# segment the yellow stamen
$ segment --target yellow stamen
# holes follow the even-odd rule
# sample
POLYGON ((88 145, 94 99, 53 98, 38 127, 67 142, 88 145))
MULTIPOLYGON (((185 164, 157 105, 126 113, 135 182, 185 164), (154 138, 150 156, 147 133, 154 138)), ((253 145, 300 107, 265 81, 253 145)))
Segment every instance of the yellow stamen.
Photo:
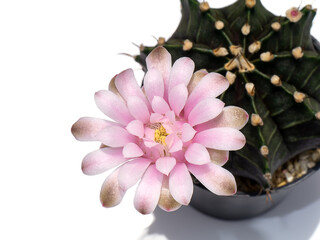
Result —
POLYGON ((155 142, 160 143, 165 146, 166 146, 166 142, 165 141, 167 135, 168 137, 168 133, 167 133, 165 128, 161 125, 160 127, 155 130, 154 139, 155 142))

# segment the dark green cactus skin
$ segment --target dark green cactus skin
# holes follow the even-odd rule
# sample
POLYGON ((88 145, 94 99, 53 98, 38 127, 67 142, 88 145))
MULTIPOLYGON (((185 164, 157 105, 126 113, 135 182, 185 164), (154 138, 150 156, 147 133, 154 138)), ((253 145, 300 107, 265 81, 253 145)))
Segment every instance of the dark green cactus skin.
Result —
MULTIPOLYGON (((246 135, 247 143, 243 149, 230 153, 230 159, 225 166, 235 175, 253 179, 266 189, 270 189, 270 183, 265 176, 269 173, 273 174, 278 167, 300 152, 320 146, 320 121, 315 114, 320 112, 320 48, 317 41, 310 34, 310 30, 315 13, 313 9, 306 7, 301 10, 303 17, 296 23, 291 22, 285 17, 275 16, 264 8, 259 0, 253 8, 246 7, 245 0, 240 0, 230 6, 220 9, 210 9, 206 11, 200 11, 199 2, 195 0, 181 0, 182 8, 182 19, 175 33, 163 45, 172 55, 173 61, 185 55, 195 61, 196 70, 201 69, 227 74, 224 65, 234 57, 229 50, 230 45, 238 45, 242 47, 246 58, 255 66, 255 70, 248 72, 240 73, 237 68, 230 71, 237 75, 236 80, 220 98, 228 105, 235 105, 243 108, 250 114, 259 114, 263 121, 263 126, 254 126, 249 122, 242 131, 246 135), (229 51, 229 55, 221 57, 214 56, 212 50, 223 46, 229 51), (255 41, 261 41, 261 48, 257 53, 251 54, 248 50, 248 46, 255 41), (260 59, 260 54, 269 51, 274 55, 274 59, 269 62, 265 62, 260 59), (304 54, 299 60, 294 58, 291 51, 297 47, 302 47, 304 54), (254 83, 255 89, 255 96, 249 96, 244 85, 249 82, 254 83), (306 96, 301 103, 296 102, 293 95, 295 91, 303 92, 306 96), (274 74, 279 76, 282 82, 282 86, 275 86, 269 80, 274 74), (186 38, 193 42, 193 48, 185 52, 182 47, 186 38), (246 22, 252 27, 249 34, 245 36, 240 30, 246 22), (224 28, 220 30, 215 29, 215 23, 218 19, 224 23, 224 28), (272 30, 271 24, 275 22, 279 22, 282 26, 279 31, 272 30), (261 155, 260 149, 265 144, 269 150, 269 155, 261 155)), ((145 59, 154 47, 144 47, 135 59, 145 68, 145 59)))

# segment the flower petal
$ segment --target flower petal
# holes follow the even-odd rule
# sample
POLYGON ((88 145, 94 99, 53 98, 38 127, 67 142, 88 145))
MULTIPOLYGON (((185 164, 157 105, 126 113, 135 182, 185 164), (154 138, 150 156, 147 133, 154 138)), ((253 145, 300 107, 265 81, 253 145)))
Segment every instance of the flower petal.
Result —
POLYGON ((185 153, 185 157, 187 161, 193 164, 200 165, 206 164, 210 162, 211 162, 210 156, 207 149, 202 145, 198 143, 192 143, 188 148, 185 153))
POLYGON ((127 163, 126 163, 119 168, 119 172, 118 176, 119 186, 124 190, 126 190, 130 188, 134 185, 139 181, 150 164, 152 162, 148 159, 144 158, 137 158, 127 163))
POLYGON ((111 126, 113 127, 108 127, 104 129, 97 134, 97 140, 98 140, 107 146, 114 147, 122 147, 131 142, 136 142, 137 138, 133 135, 129 134, 127 130, 119 126, 111 126))
POLYGON ((71 131, 74 136, 77 140, 84 141, 92 141, 96 140, 96 135, 103 129, 110 126, 117 125, 117 123, 101 119, 89 117, 81 117, 77 122, 72 125, 71 131))
POLYGON ((150 103, 152 102, 154 97, 157 96, 163 98, 164 94, 164 84, 163 79, 161 74, 157 69, 153 68, 153 69, 148 70, 144 78, 144 89, 147 97, 150 103))
POLYGON ((227 127, 234 128, 239 130, 243 128, 246 124, 248 120, 248 115, 246 111, 241 108, 234 106, 228 106, 224 108, 223 109, 219 116, 218 116, 214 119, 205 123, 196 126, 196 130, 198 131, 202 131, 211 128, 227 127))
POLYGON ((138 97, 129 97, 127 100, 128 109, 132 116, 138 120, 142 121, 144 123, 148 123, 150 118, 150 114, 147 105, 138 97))
POLYGON ((123 149, 123 153, 122 151, 124 157, 127 158, 134 158, 139 157, 145 154, 144 153, 142 150, 137 144, 133 143, 129 143, 125 145, 123 149))
POLYGON ((151 113, 150 119, 150 123, 156 123, 163 119, 163 115, 158 113, 151 113))
POLYGON ((209 164, 199 166, 199 165, 188 164, 188 169, 207 189, 216 194, 226 196, 235 194, 237 190, 237 187, 234 176, 228 171, 225 169, 219 166, 212 163, 207 163, 209 164))
POLYGON ((238 150, 242 148, 245 144, 246 140, 244 135, 238 130, 231 128, 213 128, 197 133, 193 141, 201 144, 208 148, 211 148, 219 150, 238 150))
POLYGON ((169 180, 167 176, 164 176, 162 185, 160 198, 158 204, 159 207, 164 210, 168 212, 171 212, 176 210, 180 208, 182 205, 177 202, 172 196, 169 190, 169 180))
POLYGON ((212 164, 213 163, 217 165, 222 166, 228 161, 229 157, 229 151, 218 150, 214 149, 207 149, 209 153, 212 164))
POLYGON ((191 111, 188 117, 188 121, 191 126, 194 126, 208 121, 214 118, 220 114, 225 104, 220 100, 216 98, 208 98, 204 99, 195 106, 191 111))
POLYGON ((127 125, 131 120, 132 122, 133 118, 129 112, 127 107, 123 100, 122 101, 120 97, 109 91, 103 90, 96 92, 95 97, 95 101, 97 106, 102 112, 115 121, 120 123, 124 125, 127 125))
POLYGON ((140 138, 143 138, 144 134, 144 127, 143 123, 139 120, 134 120, 130 122, 126 127, 127 131, 131 134, 136 136, 140 138))
POLYGON ((101 189, 100 196, 100 200, 103 206, 104 207, 108 208, 113 207, 119 204, 122 200, 125 193, 119 186, 118 183, 118 177, 119 169, 116 169, 112 174, 108 176, 108 177, 104 182, 101 189))
POLYGON ((116 74, 110 81, 109 83, 108 90, 112 92, 116 95, 117 95, 123 99, 117 88, 115 84, 115 80, 117 76, 116 74))
POLYGON ((169 186, 170 192, 175 200, 181 204, 184 205, 188 205, 191 199, 193 192, 193 184, 192 179, 186 165, 183 163, 177 163, 173 170, 171 172, 169 178, 169 186))
POLYGON ((169 84, 169 94, 172 89, 176 86, 182 84, 185 86, 187 86, 193 74, 195 66, 194 62, 189 58, 187 57, 182 57, 175 61, 175 62, 172 67, 170 75, 169 84))
POLYGON ((202 78, 201 80, 193 90, 189 96, 185 108, 185 117, 188 116, 188 115, 193 108, 195 106, 202 100, 206 98, 214 98, 218 96, 226 90, 229 86, 229 82, 221 75, 217 73, 211 72, 202 78))
POLYGON ((82 163, 82 170, 84 174, 89 175, 94 175, 99 174, 110 169, 119 165, 126 161, 127 161, 122 154, 122 148, 114 148, 104 147, 106 148, 101 148, 86 155, 83 160, 82 163))
POLYGON ((162 158, 158 158, 156 162, 156 168, 162 173, 166 175, 169 175, 170 171, 172 170, 176 163, 176 159, 172 157, 160 157, 162 158))
POLYGON ((171 90, 169 94, 169 103, 171 107, 171 108, 175 113, 178 117, 184 107, 188 97, 188 92, 186 86, 183 84, 181 84, 176 86, 172 89, 171 90))
POLYGON ((181 151, 183 146, 183 142, 180 139, 180 138, 175 135, 174 140, 174 141, 171 146, 169 150, 170 153, 177 152, 177 151, 181 151))
POLYGON ((196 133, 196 132, 192 127, 190 124, 186 123, 184 123, 182 127, 182 134, 181 139, 183 142, 187 142, 191 140, 194 136, 196 133))
POLYGON ((172 63, 171 56, 169 52, 163 47, 159 47, 155 48, 146 58, 146 63, 148 71, 149 70, 153 68, 157 69, 162 75, 162 76, 164 83, 165 90, 164 99, 167 99, 168 91, 169 79, 172 63))
POLYGON ((170 111, 170 108, 168 104, 162 97, 156 96, 155 96, 152 101, 152 108, 154 112, 160 114, 164 114, 169 111, 170 111))
POLYGON ((115 81, 115 85, 117 89, 123 98, 124 98, 127 102, 129 97, 137 97, 141 99, 148 106, 149 104, 137 81, 136 80, 132 69, 127 69, 117 75, 115 81))
POLYGON ((197 71, 193 74, 191 79, 187 87, 189 94, 190 95, 193 90, 198 84, 203 77, 208 74, 207 70, 205 69, 201 69, 197 71))
POLYGON ((160 197, 163 175, 157 170, 155 165, 154 164, 150 166, 149 166, 142 178, 138 186, 135 194, 134 203, 136 210, 143 214, 149 214, 153 212, 156 207, 160 197))

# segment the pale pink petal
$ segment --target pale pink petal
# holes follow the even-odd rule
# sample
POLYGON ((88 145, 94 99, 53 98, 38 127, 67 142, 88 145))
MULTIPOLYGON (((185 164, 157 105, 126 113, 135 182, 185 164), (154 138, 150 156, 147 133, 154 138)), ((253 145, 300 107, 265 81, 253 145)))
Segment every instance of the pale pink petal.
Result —
POLYGON ((214 118, 220 114, 225 104, 220 100, 216 98, 208 98, 204 99, 195 106, 191 111, 188 117, 188 121, 191 126, 194 126, 208 121, 214 118))
POLYGON ((120 123, 124 125, 126 125, 131 121, 134 119, 130 113, 129 112, 127 107, 125 103, 120 97, 109 91, 103 90, 102 90, 95 93, 95 101, 97 106, 102 112, 115 121, 120 123))
POLYGON ((173 88, 178 85, 182 84, 186 87, 188 84, 193 74, 195 66, 194 62, 189 58, 187 57, 182 57, 175 61, 175 62, 172 67, 170 75, 169 84, 169 95, 173 88))
POLYGON ((191 199, 193 192, 193 184, 192 179, 186 165, 183 163, 177 163, 173 170, 171 172, 169 178, 169 186, 170 192, 175 200, 181 204, 184 205, 188 205, 191 199))
POLYGON ((166 112, 165 116, 167 117, 172 124, 175 123, 175 113, 173 111, 170 111, 166 112))
POLYGON ((102 206, 108 208, 113 207, 119 204, 122 200, 125 193, 125 191, 119 187, 118 181, 118 177, 119 169, 117 169, 110 175, 108 177, 104 182, 101 189, 100 195, 100 199, 102 206))
POLYGON ((150 122, 152 123, 156 123, 163 119, 163 115, 159 113, 152 113, 150 117, 150 122))
POLYGON ((200 165, 206 164, 210 162, 210 156, 207 149, 202 145, 197 143, 192 143, 188 148, 185 153, 185 157, 187 161, 193 164, 200 165))
POLYGON ((163 174, 161 173, 157 170, 155 165, 154 164, 150 166, 149 166, 145 173, 144 174, 138 186, 135 194, 134 203, 136 210, 143 214, 149 214, 153 212, 156 207, 160 197, 161 188, 162 184, 163 174))
POLYGON ((131 142, 136 142, 137 138, 129 133, 128 132, 127 130, 121 127, 117 126, 111 126, 113 127, 108 127, 100 131, 97 135, 97 140, 98 140, 107 146, 114 147, 122 147, 131 142))
POLYGON ((148 123, 150 118, 150 114, 147 105, 138 97, 130 97, 127 99, 127 103, 129 111, 134 118, 143 122, 144 123, 148 123))
POLYGON ((212 149, 207 149, 209 153, 212 164, 213 163, 217 165, 222 166, 228 161, 229 157, 229 151, 218 150, 212 149))
POLYGON ((216 194, 226 196, 235 194, 237 190, 237 187, 234 176, 228 171, 225 169, 219 166, 212 163, 207 163, 209 164, 199 166, 199 165, 188 164, 188 169, 207 189, 216 194))
POLYGON ((245 144, 246 140, 245 137, 239 130, 231 128, 213 128, 211 129, 205 130, 196 134, 193 140, 194 142, 199 143, 203 145, 208 148, 211 148, 219 150, 238 150, 242 148, 245 144))
POLYGON ((188 97, 188 92, 186 86, 183 84, 182 84, 175 86, 169 93, 169 103, 171 107, 171 108, 175 113, 178 117, 184 107, 188 97))
POLYGON ((128 189, 134 185, 139 181, 150 164, 151 160, 144 158, 138 158, 126 163, 119 168, 119 172, 118 177, 119 185, 123 190, 127 190, 128 189))
POLYGON ((123 156, 126 158, 132 158, 139 157, 145 154, 144 153, 142 150, 137 144, 133 143, 129 143, 125 145, 123 149, 123 156))
POLYGON ((189 116, 188 115, 195 105, 199 103, 202 100, 206 98, 214 98, 218 96, 222 93, 228 88, 229 84, 229 82, 221 75, 217 73, 211 72, 202 78, 201 80, 193 90, 189 96, 185 108, 185 116, 189 116))
POLYGON ((150 107, 149 103, 147 99, 135 78, 134 74, 132 69, 128 69, 118 74, 115 79, 115 85, 117 89, 123 98, 124 98, 127 102, 129 97, 137 97, 141 99, 145 103, 148 108, 150 107))
POLYGON ((74 136, 77 140, 84 141, 92 141, 97 140, 96 137, 97 133, 101 131, 103 129, 110 126, 118 125, 118 123, 113 122, 101 119, 94 118, 90 117, 81 117, 77 122, 72 125, 71 131, 74 136))
POLYGON ((187 142, 191 140, 194 136, 196 132, 192 127, 190 124, 186 123, 184 123, 182 127, 182 134, 181 139, 183 142, 187 142))
POLYGON ((176 163, 176 159, 172 157, 160 157, 162 158, 158 158, 156 162, 156 168, 162 173, 166 175, 168 175, 175 165, 176 163))
POLYGON ((187 87, 189 94, 190 95, 193 90, 198 84, 204 76, 208 74, 208 71, 205 69, 201 69, 197 71, 193 74, 191 79, 187 87))
POLYGON ((170 109, 168 104, 162 97, 156 96, 155 96, 152 101, 152 107, 153 111, 159 114, 164 114, 169 111, 170 111, 170 109))
POLYGON ((181 206, 172 196, 169 189, 169 180, 168 176, 164 176, 162 185, 160 198, 158 204, 159 207, 164 210, 168 212, 171 212, 176 210, 180 208, 181 206))
POLYGON ((141 138, 144 136, 144 124, 139 120, 134 120, 130 122, 126 127, 126 128, 129 133, 138 137, 141 138))
POLYGON ((183 143, 179 137, 175 136, 174 141, 171 146, 169 150, 170 153, 177 152, 177 151, 181 151, 183 146, 183 143))
POLYGON ((164 83, 165 88, 164 99, 167 99, 168 94, 168 90, 169 78, 172 64, 171 57, 170 53, 163 47, 159 47, 155 48, 146 58, 146 63, 148 71, 149 70, 154 68, 158 70, 162 75, 162 76, 164 83))
POLYGON ((224 108, 223 108, 222 112, 215 118, 205 123, 196 126, 197 131, 202 131, 211 128, 227 127, 234 128, 239 130, 244 127, 248 120, 248 115, 246 111, 241 108, 234 106, 228 106, 224 108))
POLYGON ((158 143, 152 140, 146 139, 144 139, 144 145, 149 148, 155 147, 156 146, 160 144, 161 143, 158 143))
POLYGON ((144 89, 147 97, 150 103, 152 102, 154 97, 157 96, 161 98, 163 98, 164 94, 164 84, 163 79, 161 74, 157 69, 153 68, 153 69, 148 70, 144 78, 144 89))
POLYGON ((117 166, 126 161, 126 160, 122 154, 122 148, 113 148, 105 147, 107 148, 102 148, 97 150, 90 153, 85 156, 82 162, 82 170, 84 174, 89 175, 94 175, 99 174, 105 171, 117 166))

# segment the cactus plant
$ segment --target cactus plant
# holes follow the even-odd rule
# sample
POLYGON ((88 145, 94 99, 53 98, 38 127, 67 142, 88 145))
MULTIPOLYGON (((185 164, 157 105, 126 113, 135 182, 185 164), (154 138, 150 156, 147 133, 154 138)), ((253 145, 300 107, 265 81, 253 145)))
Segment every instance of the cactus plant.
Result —
MULTIPOLYGON (((226 76, 231 86, 220 98, 228 105, 235 105, 243 108, 251 115, 251 124, 247 124, 243 131, 247 140, 247 144, 243 149, 231 153, 229 161, 225 167, 235 175, 252 179, 256 181, 266 190, 272 188, 270 178, 277 168, 302 151, 320 146, 320 45, 309 33, 316 11, 310 4, 301 9, 295 8, 288 9, 285 17, 276 16, 265 9, 259 0, 239 0, 230 6, 219 9, 210 8, 207 2, 200 3, 196 0, 181 0, 182 8, 182 19, 177 29, 169 40, 165 41, 162 37, 156 45, 163 45, 171 54, 174 60, 186 55, 195 61, 196 69, 206 69, 210 72, 217 72, 226 76)), ((145 68, 145 58, 155 47, 141 46, 139 55, 134 58, 145 68)))

